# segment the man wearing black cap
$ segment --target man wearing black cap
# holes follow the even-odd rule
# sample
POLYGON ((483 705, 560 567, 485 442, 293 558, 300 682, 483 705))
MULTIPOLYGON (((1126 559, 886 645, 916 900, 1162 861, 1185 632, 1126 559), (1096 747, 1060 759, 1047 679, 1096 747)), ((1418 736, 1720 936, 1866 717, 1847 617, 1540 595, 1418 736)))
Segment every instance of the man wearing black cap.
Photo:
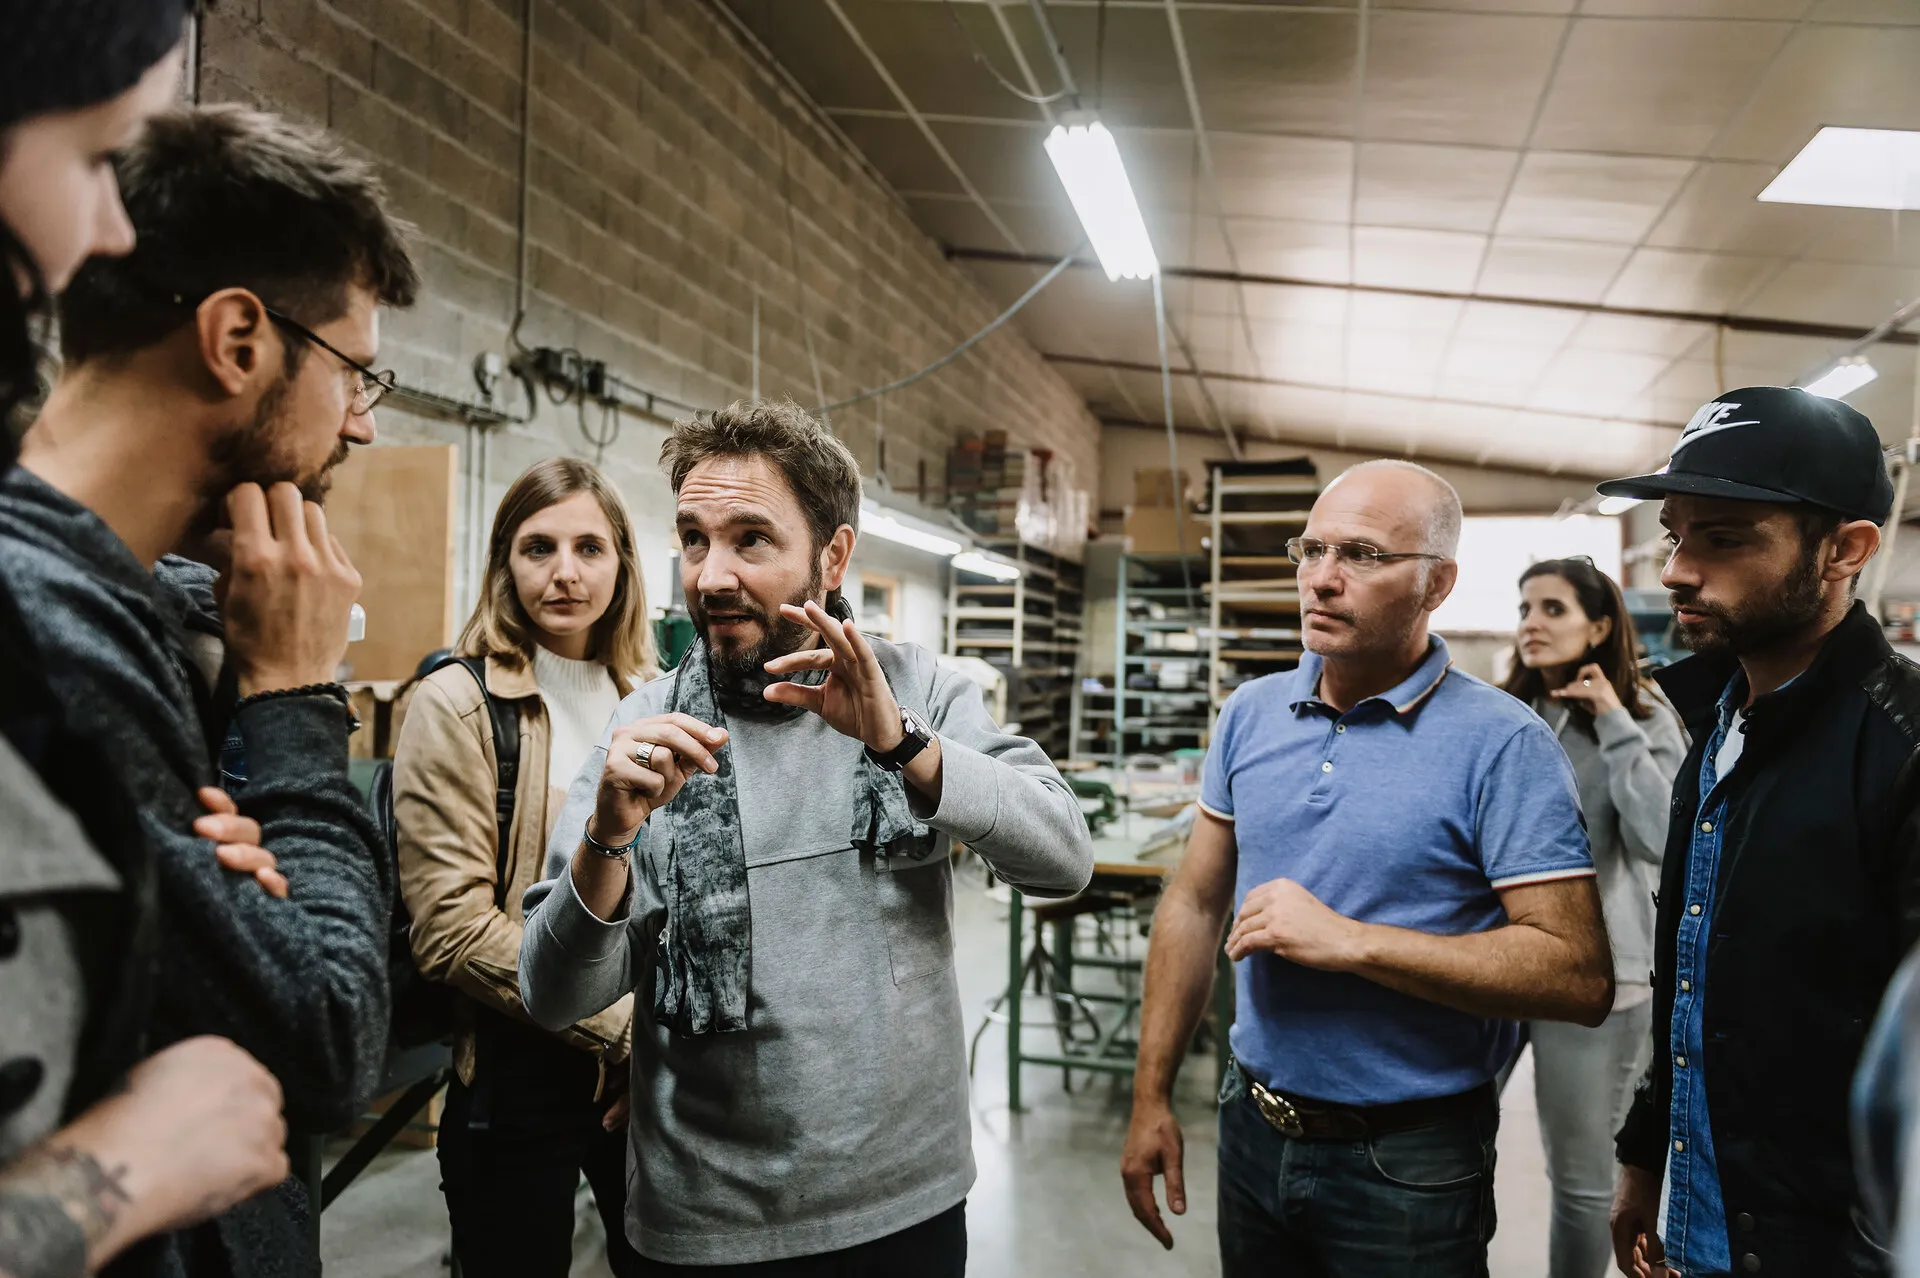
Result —
POLYGON ((1626 1274, 1884 1274, 1886 1255, 1857 1225, 1846 1112, 1849 1084, 1870 1019, 1900 957, 1920 933, 1920 793, 1912 764, 1920 749, 1920 668, 1895 655, 1853 589, 1891 512, 1892 491, 1873 424, 1846 404, 1795 389, 1758 386, 1729 392, 1696 413, 1661 472, 1600 484, 1602 494, 1664 499, 1662 521, 1674 549, 1664 571, 1680 638, 1696 655, 1662 672, 1658 681, 1687 722, 1694 746, 1677 779, 1655 925, 1655 1055, 1616 1146, 1624 1169, 1612 1219, 1616 1258, 1626 1274))

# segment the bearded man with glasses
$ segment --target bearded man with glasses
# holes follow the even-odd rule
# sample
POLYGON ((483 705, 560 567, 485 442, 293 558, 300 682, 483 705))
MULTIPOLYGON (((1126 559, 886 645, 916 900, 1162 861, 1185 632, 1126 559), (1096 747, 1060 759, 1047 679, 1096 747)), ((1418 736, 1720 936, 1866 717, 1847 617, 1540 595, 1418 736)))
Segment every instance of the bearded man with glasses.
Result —
MULTIPOLYGON (((231 1039, 278 1076, 295 1130, 332 1131, 357 1117, 382 1076, 388 1026, 387 939, 392 864, 348 774, 346 690, 334 682, 360 577, 331 535, 319 502, 349 445, 374 439, 373 404, 392 378, 375 372, 381 307, 410 305, 420 283, 400 225, 387 212, 378 178, 325 134, 239 107, 213 107, 163 115, 111 165, 138 242, 132 254, 84 265, 61 300, 62 373, 22 444, 20 465, 0 481, 0 565, 72 729, 89 737, 137 810, 152 878, 126 886, 157 901, 149 1040, 155 1047, 207 1033, 231 1039), (217 768, 212 746, 232 734, 242 744, 243 769, 217 768), (225 572, 216 590, 212 571, 170 556, 182 551, 221 558, 225 572)), ((311 1204, 293 1180, 169 1241, 166 1272, 267 1277, 318 1272, 311 1204)))
POLYGON ((1164 1174, 1172 1213, 1186 1211, 1181 1130, 1171 1106, 1172 1085, 1203 1008, 1222 930, 1237 978, 1232 1061, 1220 1090, 1218 1237, 1224 1278, 1276 1275, 1483 1277, 1493 1218, 1496 1077, 1517 1052, 1521 1019, 1601 1023, 1613 1002, 1612 966, 1573 774, 1550 729, 1521 702, 1451 667, 1447 647, 1427 623, 1454 586, 1461 513, 1457 493, 1440 477, 1411 463, 1375 461, 1350 469, 1324 491, 1288 554, 1298 567, 1306 654, 1298 669, 1242 684, 1222 710, 1205 766, 1199 814, 1182 863, 1154 918, 1123 1180, 1134 1215, 1168 1248, 1173 1240, 1155 1198, 1154 1179, 1164 1174))

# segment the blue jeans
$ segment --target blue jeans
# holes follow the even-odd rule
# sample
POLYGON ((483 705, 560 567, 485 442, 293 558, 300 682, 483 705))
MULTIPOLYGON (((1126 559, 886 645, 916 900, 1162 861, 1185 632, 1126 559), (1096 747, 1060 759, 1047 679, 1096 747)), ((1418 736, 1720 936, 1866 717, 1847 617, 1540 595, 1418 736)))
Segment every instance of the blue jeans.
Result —
POLYGON ((1493 1184, 1498 1107, 1490 1092, 1483 1110, 1433 1125, 1352 1142, 1290 1140, 1265 1122, 1250 1097, 1237 1062, 1222 1085, 1219 1127, 1218 1225, 1222 1278, 1486 1278, 1486 1249, 1495 1227, 1493 1184))

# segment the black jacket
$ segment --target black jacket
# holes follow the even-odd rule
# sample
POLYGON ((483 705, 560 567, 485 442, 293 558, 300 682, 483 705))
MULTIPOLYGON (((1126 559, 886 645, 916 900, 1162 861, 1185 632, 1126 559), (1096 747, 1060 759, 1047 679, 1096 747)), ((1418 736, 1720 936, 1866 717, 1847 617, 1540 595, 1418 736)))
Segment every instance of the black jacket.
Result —
MULTIPOLYGON (((386 959, 392 864, 347 773, 347 709, 329 696, 287 697, 241 709, 236 721, 247 742, 251 780, 235 801, 258 822, 292 889, 289 901, 274 901, 253 882, 219 867, 211 843, 192 834, 199 787, 218 784, 204 711, 210 697, 186 653, 183 627, 196 605, 183 591, 155 580, 97 516, 19 468, 0 481, 0 567, 70 727, 96 745, 129 792, 153 858, 157 909, 151 1024, 154 1047, 202 1032, 230 1037, 266 1065, 283 1083, 289 1124, 307 1131, 333 1131, 355 1118, 382 1076, 388 1016, 386 959)), ((318 1273, 302 1190, 293 1180, 204 1227, 130 1254, 117 1268, 265 1277, 318 1273)))
MULTIPOLYGON (((1878 1274, 1886 1261, 1855 1224, 1856 1190, 1848 1144, 1848 1090, 1869 1024, 1898 961, 1920 929, 1920 667, 1893 652, 1864 606, 1857 603, 1801 677, 1750 706, 1744 752, 1731 774, 1707 950, 1704 1015, 1707 1102, 1735 1272, 1793 1275, 1878 1274)), ((1685 885, 1702 757, 1715 732, 1717 701, 1738 667, 1733 659, 1702 656, 1681 662, 1657 676, 1692 733, 1693 747, 1677 778, 1654 932, 1654 1057, 1616 1144, 1621 1162, 1658 1172, 1669 1148, 1670 1049, 1678 924, 1687 903, 1685 885)))

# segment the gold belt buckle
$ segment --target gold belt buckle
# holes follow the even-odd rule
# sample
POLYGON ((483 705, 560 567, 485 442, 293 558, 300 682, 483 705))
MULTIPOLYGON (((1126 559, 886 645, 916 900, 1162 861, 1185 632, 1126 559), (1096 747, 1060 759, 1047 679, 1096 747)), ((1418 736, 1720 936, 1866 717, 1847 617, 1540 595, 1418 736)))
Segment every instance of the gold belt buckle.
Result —
POLYGON ((1256 1081, 1248 1079, 1249 1089, 1263 1118, 1272 1126, 1283 1134, 1294 1139, 1302 1139, 1304 1132, 1298 1110, 1288 1099, 1271 1091, 1256 1081))

